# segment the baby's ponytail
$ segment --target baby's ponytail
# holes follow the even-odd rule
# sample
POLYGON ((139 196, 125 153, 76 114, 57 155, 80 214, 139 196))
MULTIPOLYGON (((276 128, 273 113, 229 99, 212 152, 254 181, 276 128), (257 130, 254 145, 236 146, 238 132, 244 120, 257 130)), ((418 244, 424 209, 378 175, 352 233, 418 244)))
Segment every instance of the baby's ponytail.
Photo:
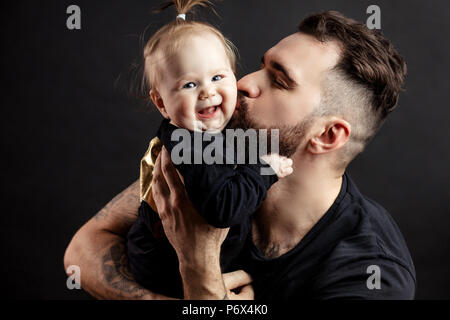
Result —
POLYGON ((169 1, 163 4, 160 9, 159 9, 155 12, 159 12, 173 6, 175 6, 179 16, 181 15, 185 15, 193 10, 194 7, 198 6, 205 7, 209 7, 213 12, 217 14, 213 6, 213 3, 209 0, 172 0, 174 1, 169 1))

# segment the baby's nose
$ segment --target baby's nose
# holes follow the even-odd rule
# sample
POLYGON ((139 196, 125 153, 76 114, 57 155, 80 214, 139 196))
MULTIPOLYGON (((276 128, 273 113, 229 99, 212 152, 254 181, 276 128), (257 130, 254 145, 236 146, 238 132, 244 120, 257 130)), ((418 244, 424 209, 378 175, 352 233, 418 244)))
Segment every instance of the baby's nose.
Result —
POLYGON ((200 100, 204 100, 212 97, 215 96, 216 92, 215 91, 213 88, 209 87, 201 91, 199 97, 200 100))

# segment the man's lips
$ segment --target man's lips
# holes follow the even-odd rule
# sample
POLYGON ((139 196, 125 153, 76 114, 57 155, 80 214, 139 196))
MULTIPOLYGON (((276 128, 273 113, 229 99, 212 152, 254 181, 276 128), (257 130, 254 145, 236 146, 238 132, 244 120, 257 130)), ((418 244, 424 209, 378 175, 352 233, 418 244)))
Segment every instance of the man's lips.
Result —
POLYGON ((198 117, 202 119, 209 119, 214 117, 221 108, 222 106, 220 103, 220 105, 208 107, 205 108, 196 112, 198 117))

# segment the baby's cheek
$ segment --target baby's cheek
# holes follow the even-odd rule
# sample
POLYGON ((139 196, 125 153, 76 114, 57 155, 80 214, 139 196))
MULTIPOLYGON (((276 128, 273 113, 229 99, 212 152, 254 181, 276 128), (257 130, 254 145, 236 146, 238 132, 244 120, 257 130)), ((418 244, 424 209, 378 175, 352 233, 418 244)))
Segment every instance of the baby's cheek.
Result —
POLYGON ((224 91, 224 100, 226 100, 226 103, 232 103, 232 101, 236 99, 237 93, 236 89, 231 88, 233 87, 227 87, 224 91))
POLYGON ((184 118, 188 118, 192 117, 192 115, 194 111, 186 104, 184 104, 178 111, 180 115, 184 118))
POLYGON ((237 88, 235 87, 233 88, 231 88, 229 93, 228 96, 228 103, 230 106, 231 112, 233 112, 235 108, 237 99, 237 88))
POLYGON ((237 93, 237 83, 235 82, 230 82, 230 84, 228 88, 231 94, 232 94, 236 95, 237 93))
POLYGON ((236 103, 238 92, 237 88, 236 86, 232 88, 231 91, 230 95, 232 98, 234 104, 236 103))
POLYGON ((183 114, 183 118, 187 121, 193 122, 191 121, 195 118, 195 114, 194 111, 190 111, 188 112, 187 112, 183 114))

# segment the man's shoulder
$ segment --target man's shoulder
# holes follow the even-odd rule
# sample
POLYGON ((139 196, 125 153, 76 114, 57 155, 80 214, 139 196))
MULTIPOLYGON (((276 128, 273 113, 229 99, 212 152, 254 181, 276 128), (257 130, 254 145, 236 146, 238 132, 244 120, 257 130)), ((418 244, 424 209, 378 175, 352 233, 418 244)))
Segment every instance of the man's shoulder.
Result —
POLYGON ((397 224, 388 211, 381 205, 375 201, 361 194, 353 181, 347 175, 347 191, 336 213, 335 229, 340 228, 340 233, 331 249, 324 265, 328 268, 336 269, 345 268, 367 269, 370 265, 380 266, 394 277, 402 277, 415 283, 415 268, 405 240, 397 224))
POLYGON ((322 258, 316 267, 317 272, 312 283, 313 292, 318 299, 326 299, 342 298, 351 299, 413 299, 415 292, 415 269, 408 248, 399 228, 389 213, 383 206, 361 194, 353 181, 347 175, 342 198, 336 210, 332 214, 325 230, 324 237, 333 238, 328 242, 329 250, 324 249, 322 258), (376 286, 372 284, 372 279, 379 279, 376 286), (381 282, 380 289, 376 289, 381 282))
POLYGON ((382 254, 393 259, 404 260, 408 264, 412 264, 411 258, 409 252, 406 242, 399 227, 389 212, 382 205, 362 194, 351 179, 348 177, 347 192, 348 199, 342 206, 343 214, 352 216, 354 223, 353 228, 340 242, 354 245, 355 250, 369 250, 375 254, 382 254))

